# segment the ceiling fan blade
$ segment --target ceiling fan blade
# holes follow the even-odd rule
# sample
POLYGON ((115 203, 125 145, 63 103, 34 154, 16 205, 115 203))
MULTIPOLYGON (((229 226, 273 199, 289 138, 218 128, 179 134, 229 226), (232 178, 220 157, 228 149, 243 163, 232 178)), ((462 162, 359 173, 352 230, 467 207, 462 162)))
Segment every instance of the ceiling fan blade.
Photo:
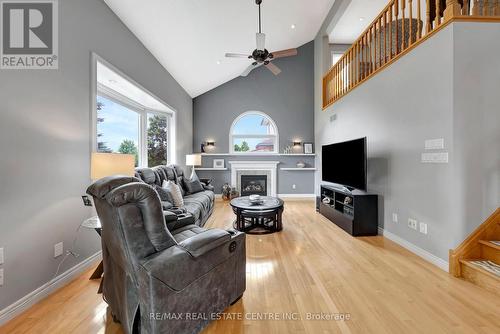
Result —
POLYGON ((260 64, 254 65, 252 64, 248 66, 245 70, 241 75, 243 77, 249 76, 248 75, 249 73, 256 68, 260 67, 262 64, 263 63, 258 63, 260 64))
POLYGON ((256 38, 257 50, 265 50, 265 34, 263 33, 256 33, 256 38))
POLYGON ((265 65, 274 75, 278 75, 282 72, 281 69, 271 62, 270 62, 266 65, 265 65))
POLYGON ((297 49, 293 48, 294 49, 288 49, 275 52, 272 52, 273 57, 274 59, 279 58, 287 57, 292 56, 296 56, 298 53, 297 49))
POLYGON ((225 57, 232 58, 249 58, 249 55, 247 55, 239 53, 227 53, 226 52, 225 57))

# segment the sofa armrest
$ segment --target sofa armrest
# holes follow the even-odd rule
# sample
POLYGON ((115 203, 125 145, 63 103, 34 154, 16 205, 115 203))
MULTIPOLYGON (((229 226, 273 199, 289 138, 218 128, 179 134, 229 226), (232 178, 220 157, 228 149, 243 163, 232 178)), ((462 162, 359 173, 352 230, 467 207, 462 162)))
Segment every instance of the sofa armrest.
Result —
POLYGON ((202 183, 202 187, 205 189, 203 190, 214 191, 214 187, 211 185, 209 185, 202 183))
POLYGON ((182 227, 189 225, 195 224, 195 220, 192 214, 187 213, 189 214, 184 214, 176 215, 176 219, 172 221, 168 222, 166 222, 168 230, 172 232, 173 231, 182 227))
POLYGON ((163 213, 166 225, 167 224, 177 221, 178 217, 177 216, 174 212, 166 210, 164 210, 163 213))
POLYGON ((245 235, 233 235, 226 231, 214 229, 204 232, 192 237, 177 245, 151 255, 143 259, 140 263, 146 275, 153 277, 158 284, 164 284, 176 291, 180 291, 196 280, 204 275, 217 266, 233 257, 242 257, 243 266, 244 268, 245 256, 245 235), (236 247, 230 248, 233 243, 236 247))
POLYGON ((217 248, 231 240, 231 234, 226 231, 218 229, 211 229, 187 239, 180 243, 179 246, 183 247, 190 255, 196 258, 208 252, 213 249, 217 248))

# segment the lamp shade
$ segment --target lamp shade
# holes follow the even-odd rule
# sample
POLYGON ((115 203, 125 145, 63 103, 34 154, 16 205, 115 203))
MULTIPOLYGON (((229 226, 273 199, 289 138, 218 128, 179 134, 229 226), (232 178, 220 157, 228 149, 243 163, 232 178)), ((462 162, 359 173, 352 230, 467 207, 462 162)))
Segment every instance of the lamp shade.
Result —
POLYGON ((130 154, 106 153, 92 153, 91 160, 91 179, 96 180, 108 176, 117 175, 134 176, 135 156, 130 154))
POLYGON ((189 154, 191 155, 186 155, 186 165, 189 166, 199 166, 202 164, 201 159, 201 154, 189 154))

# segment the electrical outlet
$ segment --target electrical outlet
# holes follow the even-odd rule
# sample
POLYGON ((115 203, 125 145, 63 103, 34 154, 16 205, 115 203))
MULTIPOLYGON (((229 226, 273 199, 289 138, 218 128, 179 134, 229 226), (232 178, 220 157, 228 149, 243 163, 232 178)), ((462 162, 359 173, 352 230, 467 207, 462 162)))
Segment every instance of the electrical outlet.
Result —
POLYGON ((61 242, 54 245, 54 258, 56 258, 62 255, 63 253, 64 245, 63 247, 63 242, 61 242))
POLYGON ((394 223, 398 223, 398 217, 397 213, 393 213, 392 216, 392 220, 394 223))
POLYGON ((4 248, 0 248, 0 265, 4 264, 4 248))
POLYGON ((4 284, 4 270, 2 267, 0 270, 0 286, 3 286, 4 284))
POLYGON ((427 224, 423 222, 420 222, 420 227, 419 229, 420 233, 425 234, 427 234, 427 224))
POLYGON ((296 184, 293 184, 292 187, 292 189, 296 189, 296 184))
POLYGON ((412 229, 417 230, 417 224, 418 224, 417 220, 409 218, 408 221, 408 227, 412 229))

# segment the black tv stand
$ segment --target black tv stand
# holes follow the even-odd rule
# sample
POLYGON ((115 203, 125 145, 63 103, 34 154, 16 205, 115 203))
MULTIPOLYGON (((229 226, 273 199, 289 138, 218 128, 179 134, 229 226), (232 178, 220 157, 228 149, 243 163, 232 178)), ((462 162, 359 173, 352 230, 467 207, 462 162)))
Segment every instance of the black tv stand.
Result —
POLYGON ((339 189, 335 187, 326 185, 321 185, 320 204, 320 213, 347 232, 353 236, 372 236, 378 234, 378 196, 355 190, 350 191, 345 189, 339 189))

